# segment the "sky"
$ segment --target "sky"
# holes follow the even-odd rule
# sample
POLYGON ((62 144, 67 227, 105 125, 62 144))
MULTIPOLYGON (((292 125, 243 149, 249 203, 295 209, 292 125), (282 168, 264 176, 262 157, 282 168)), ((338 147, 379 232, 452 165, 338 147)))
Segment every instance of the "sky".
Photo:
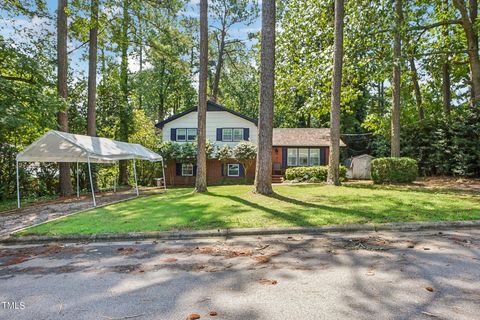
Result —
MULTIPOLYGON (((13 37, 16 42, 28 42, 30 39, 21 33, 15 32, 13 25, 20 27, 25 27, 34 30, 35 34, 41 34, 47 32, 55 33, 55 25, 54 21, 50 21, 46 18, 41 18, 35 17, 30 20, 21 16, 6 20, 4 12, 0 11, 0 16, 5 20, 1 23, 0 34, 9 37, 13 37)), ((82 56, 86 53, 88 46, 83 46, 82 50, 77 50, 69 55, 69 66, 74 73, 74 76, 79 76, 88 72, 88 64, 82 56)), ((253 24, 247 25, 240 23, 234 26, 231 31, 232 36, 239 39, 247 39, 249 33, 260 31, 261 24, 260 17, 253 24)), ((188 17, 199 17, 199 0, 190 0, 186 6, 182 14, 188 17)), ((131 72, 137 71, 139 67, 138 58, 131 55, 129 59, 129 67, 131 72)), ((48 10, 53 16, 57 7, 57 0, 47 0, 47 6, 48 10)), ((68 45, 70 50, 78 46, 80 44, 70 39, 68 45)), ((252 45, 251 41, 246 45, 252 45)), ((209 24, 213 23, 210 19, 209 24)), ((261 5, 261 0, 258 3, 261 5)))

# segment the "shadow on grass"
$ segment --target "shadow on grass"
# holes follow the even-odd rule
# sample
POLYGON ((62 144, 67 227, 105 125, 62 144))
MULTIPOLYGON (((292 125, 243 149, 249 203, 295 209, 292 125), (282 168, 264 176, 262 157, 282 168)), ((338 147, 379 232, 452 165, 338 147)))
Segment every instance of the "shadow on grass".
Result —
POLYGON ((415 192, 431 194, 459 195, 479 196, 478 192, 474 190, 467 190, 457 189, 438 187, 434 187, 428 188, 420 184, 385 184, 381 185, 373 184, 349 184, 347 183, 342 185, 343 187, 355 189, 381 190, 391 191, 408 192, 415 192))

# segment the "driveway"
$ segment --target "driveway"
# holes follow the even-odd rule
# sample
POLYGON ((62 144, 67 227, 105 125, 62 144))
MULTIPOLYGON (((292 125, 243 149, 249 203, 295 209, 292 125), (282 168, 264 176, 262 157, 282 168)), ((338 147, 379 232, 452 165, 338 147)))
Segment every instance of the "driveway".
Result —
POLYGON ((114 243, 56 244, 0 247, 0 319, 186 319, 197 315, 205 319, 476 319, 480 313, 480 230, 403 233, 359 233, 348 236, 337 234, 307 237, 303 235, 181 241, 153 241, 114 243))

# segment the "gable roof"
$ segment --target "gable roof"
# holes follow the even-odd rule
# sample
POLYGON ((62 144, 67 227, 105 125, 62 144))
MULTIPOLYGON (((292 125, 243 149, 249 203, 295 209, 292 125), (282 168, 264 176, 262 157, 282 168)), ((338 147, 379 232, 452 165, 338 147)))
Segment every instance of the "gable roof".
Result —
MULTIPOLYGON (((304 146, 317 147, 330 146, 330 128, 273 128, 273 139, 272 146, 294 146, 299 147, 304 146)), ((346 145, 340 138, 340 146, 345 147, 346 145)))
MULTIPOLYGON (((251 122, 257 125, 258 121, 255 119, 247 116, 240 113, 227 108, 223 106, 213 102, 209 100, 208 102, 207 100, 207 111, 225 111, 251 122)), ((197 106, 194 107, 180 113, 174 115, 162 121, 159 122, 154 126, 161 129, 165 124, 181 117, 187 114, 192 112, 196 112, 198 108, 197 106)))

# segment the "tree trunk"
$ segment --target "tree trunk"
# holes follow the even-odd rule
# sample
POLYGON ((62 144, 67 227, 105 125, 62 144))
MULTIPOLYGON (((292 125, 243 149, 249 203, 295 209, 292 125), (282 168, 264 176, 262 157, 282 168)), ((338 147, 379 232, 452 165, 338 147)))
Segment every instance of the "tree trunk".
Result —
POLYGON ((212 99, 215 103, 217 100, 219 88, 219 85, 223 63, 223 59, 225 47, 225 41, 226 33, 224 29, 223 28, 221 34, 220 39, 220 43, 217 62, 216 67, 213 84, 212 91, 212 99))
MULTIPOLYGON (((129 15, 128 11, 129 5, 129 0, 123 0, 123 17, 121 39, 121 55, 120 78, 121 99, 120 128, 119 136, 121 141, 128 142, 129 134, 129 128, 130 116, 128 98, 128 50, 129 44, 128 37, 129 15)), ((121 160, 119 163, 119 185, 128 185, 127 164, 127 160, 121 160)))
POLYGON ((343 36, 344 14, 344 0, 335 0, 335 16, 334 39, 333 68, 331 101, 330 124, 330 138, 329 161, 327 184, 340 185, 339 175, 340 155, 340 107, 341 97, 342 75, 343 51, 343 36))
POLYGON ((87 112, 87 135, 92 136, 96 136, 96 83, 97 61, 97 48, 98 26, 98 0, 91 0, 91 25, 89 35, 89 60, 88 89, 87 112))
MULTIPOLYGON (((68 132, 68 121, 67 106, 68 90, 67 83, 68 67, 67 44, 67 35, 68 29, 66 9, 67 11, 67 0, 58 0, 57 25, 57 45, 58 73, 57 87, 59 97, 65 101, 65 109, 58 112, 57 118, 59 131, 68 132)), ((60 194, 63 196, 69 195, 73 193, 71 182, 70 171, 70 167, 69 163, 59 163, 59 172, 60 194)))
POLYGON ((451 91, 450 86, 451 88, 450 81, 450 65, 448 60, 448 56, 447 56, 445 61, 442 66, 442 78, 443 106, 443 110, 446 116, 449 116, 451 112, 451 91))
POLYGON ((263 0, 262 5, 262 20, 261 43, 261 75, 260 98, 260 105, 258 127, 258 148, 256 164, 255 181, 255 192, 258 193, 268 195, 273 193, 271 178, 272 172, 272 146, 273 124, 274 94, 275 58, 275 29, 276 9, 275 0, 263 0))
POLYGON ((393 81, 393 99, 391 127, 391 157, 400 157, 400 114, 401 82, 401 28, 403 21, 403 17, 402 0, 395 0, 395 8, 396 22, 394 38, 394 56, 393 81))
MULTIPOLYGON (((449 63, 450 57, 448 53, 445 56, 444 61, 442 65, 442 87, 443 107, 443 111, 446 116, 449 117, 451 112, 451 94, 450 71, 450 61, 449 63)), ((443 26, 442 33, 444 44, 444 49, 447 53, 449 49, 449 37, 448 26, 443 26)), ((449 4, 449 0, 444 0, 443 2, 444 6, 443 9, 448 11, 449 4)))
POLYGON ((198 114, 198 125, 197 148, 197 166, 196 183, 195 192, 207 192, 207 170, 206 147, 206 124, 207 102, 208 53, 208 0, 200 0, 200 47, 199 68, 199 91, 198 114))
MULTIPOLYGON (((139 13, 138 16, 138 25, 140 40, 139 38, 140 43, 139 60, 139 71, 140 77, 142 77, 143 69, 143 29, 142 24, 141 13, 139 13)), ((138 92, 139 98, 139 108, 142 109, 143 105, 143 91, 142 87, 140 87, 138 92)), ((160 118, 159 121, 161 120, 160 118)))
POLYGON ((465 33, 467 41, 472 88, 472 98, 471 105, 478 108, 480 101, 480 61, 479 54, 478 35, 476 27, 475 28, 478 12, 477 0, 469 0, 469 11, 464 0, 453 0, 454 5, 459 11, 461 15, 461 23, 465 33))
MULTIPOLYGON (((88 81, 87 108, 87 135, 94 137, 96 136, 96 92, 97 78, 96 80, 97 72, 97 49, 98 27, 98 0, 91 0, 91 13, 89 37, 89 58, 88 81)), ((97 181, 97 174, 98 168, 94 163, 92 166, 92 171, 93 185, 95 190, 98 190, 97 181)))
POLYGON ((419 83, 418 78, 418 72, 415 63, 414 57, 412 55, 409 59, 409 62, 410 68, 412 75, 412 81, 414 88, 415 98, 417 109, 419 119, 420 123, 424 121, 424 111, 422 101, 422 97, 419 83))

